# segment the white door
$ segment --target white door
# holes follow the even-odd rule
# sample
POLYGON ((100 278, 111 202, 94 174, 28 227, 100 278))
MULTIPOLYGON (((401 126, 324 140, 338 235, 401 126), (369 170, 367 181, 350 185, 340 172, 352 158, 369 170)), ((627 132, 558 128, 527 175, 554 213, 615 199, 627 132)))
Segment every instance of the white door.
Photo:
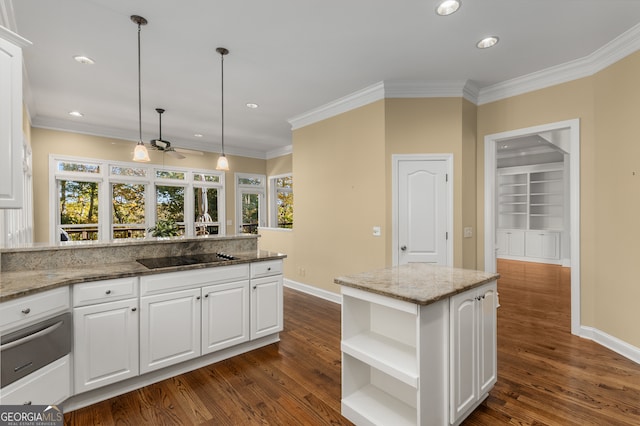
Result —
POLYGON ((448 265, 448 220, 449 214, 448 191, 449 179, 448 173, 449 165, 446 159, 430 160, 402 160, 398 160, 397 173, 397 222, 398 238, 396 247, 398 264, 417 262, 431 263, 448 265))

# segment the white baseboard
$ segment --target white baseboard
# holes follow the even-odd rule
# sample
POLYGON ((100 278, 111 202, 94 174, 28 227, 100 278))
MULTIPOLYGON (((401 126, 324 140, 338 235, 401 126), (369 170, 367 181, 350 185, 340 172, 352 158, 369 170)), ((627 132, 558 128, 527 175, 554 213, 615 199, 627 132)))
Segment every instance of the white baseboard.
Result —
POLYGON ((595 328, 586 326, 581 326, 580 331, 580 337, 589 339, 639 364, 640 364, 640 348, 634 346, 628 343, 606 333, 595 328))
POLYGON ((320 288, 301 283, 288 279, 284 279, 284 286, 330 301, 335 303, 342 304, 342 298, 341 294, 336 293, 321 289, 320 288))

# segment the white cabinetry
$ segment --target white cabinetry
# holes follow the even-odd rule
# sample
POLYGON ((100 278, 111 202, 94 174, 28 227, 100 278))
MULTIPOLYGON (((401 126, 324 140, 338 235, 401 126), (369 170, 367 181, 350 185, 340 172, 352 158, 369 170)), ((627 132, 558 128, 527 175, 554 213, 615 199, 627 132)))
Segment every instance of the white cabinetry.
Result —
POLYGON ((74 361, 75 393, 77 394, 138 375, 138 358, 139 348, 138 327, 139 323, 138 310, 138 278, 123 278, 75 285, 73 289, 74 307, 74 361))
POLYGON ((211 286, 202 289, 203 298, 202 309, 202 354, 210 353, 248 341, 250 337, 249 318, 249 280, 244 280, 236 282, 211 286))
POLYGON ((282 268, 282 260, 272 261, 252 264, 251 277, 251 339, 255 339, 279 332, 283 329, 283 289, 282 268))
POLYGON ((199 356, 201 352, 200 345, 200 335, 201 325, 200 306, 201 292, 200 288, 196 288, 140 298, 141 317, 140 322, 140 372, 145 373, 199 356))
MULTIPOLYGON (((57 404, 62 402, 72 395, 71 366, 70 355, 66 355, 0 389, 0 404, 5 405, 39 404, 57 404)), ((19 330, 67 311, 70 309, 70 295, 68 287, 62 287, 0 303, 0 331, 3 335, 15 331, 19 330)))
POLYGON ((564 223, 565 217, 564 207, 566 203, 564 193, 565 184, 563 163, 552 163, 526 166, 502 168, 498 170, 497 207, 497 226, 496 237, 497 255, 500 257, 553 263, 560 260, 561 235, 565 227, 564 223))
POLYGON ((21 208, 23 204, 23 133, 22 129, 23 117, 22 92, 22 46, 28 46, 30 42, 0 26, 0 84, 2 96, 0 96, 0 147, 3 154, 0 158, 0 209, 11 208, 21 208))
POLYGON ((17 381, 5 387, 0 390, 0 404, 5 405, 48 405, 61 403, 72 395, 70 375, 71 377, 71 369, 70 354, 63 357, 17 381))
POLYGON ((469 291, 451 297, 450 312, 451 329, 450 376, 451 380, 450 393, 450 417, 452 425, 459 422, 471 412, 483 400, 485 395, 495 384, 497 377, 496 338, 497 334, 496 323, 497 296, 495 283, 491 283, 469 291))
POLYGON ((457 424, 484 399, 496 380, 496 306, 495 299, 496 283, 494 281, 455 296, 456 300, 446 298, 427 305, 420 305, 349 287, 342 286, 342 414, 356 424, 381 425, 442 425, 457 424), (458 304, 462 304, 465 308, 457 315, 458 304))

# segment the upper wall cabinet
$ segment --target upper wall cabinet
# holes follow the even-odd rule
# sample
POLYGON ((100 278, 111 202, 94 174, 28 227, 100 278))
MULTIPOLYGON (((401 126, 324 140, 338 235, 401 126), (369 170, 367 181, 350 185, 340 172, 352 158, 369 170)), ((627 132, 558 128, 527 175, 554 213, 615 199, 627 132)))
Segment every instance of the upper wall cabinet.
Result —
POLYGON ((22 123, 23 119, 22 90, 22 47, 30 45, 28 41, 3 27, 0 27, 0 151, 4 153, 0 158, 0 209, 21 208, 23 204, 23 138, 22 123))

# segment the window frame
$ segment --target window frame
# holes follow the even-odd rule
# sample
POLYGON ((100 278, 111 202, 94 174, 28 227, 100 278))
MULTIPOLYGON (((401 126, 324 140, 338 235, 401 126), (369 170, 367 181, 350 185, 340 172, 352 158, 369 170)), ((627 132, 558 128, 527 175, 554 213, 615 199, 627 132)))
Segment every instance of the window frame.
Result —
POLYGON ((253 173, 239 173, 239 172, 235 174, 235 180, 236 216, 236 233, 242 233, 242 217, 243 213, 242 208, 242 195, 247 194, 255 194, 259 196, 258 215, 258 228, 266 226, 266 208, 265 204, 266 196, 266 190, 267 180, 266 175, 253 173), (239 183, 241 179, 260 179, 262 183, 260 185, 239 183))
MULTIPOLYGON (((218 235, 222 236, 226 235, 225 218, 225 173, 215 170, 153 164, 146 164, 50 154, 49 159, 49 221, 49 240, 51 244, 60 244, 59 230, 60 226, 60 219, 58 185, 59 180, 73 180, 98 182, 98 242, 113 242, 113 211, 111 201, 113 196, 112 187, 114 183, 137 184, 145 184, 145 228, 147 229, 156 223, 156 186, 183 186, 185 192, 184 199, 185 237, 195 237, 195 214, 193 189, 197 187, 206 187, 217 188, 218 192, 218 235), (57 167, 60 162, 100 165, 100 173, 66 171, 58 171, 57 167), (110 173, 113 166, 123 168, 141 169, 146 171, 146 176, 130 176, 110 173), (158 178, 155 174, 160 171, 180 172, 185 174, 183 179, 158 178), (195 175, 210 175, 218 178, 216 182, 195 180, 195 175)), ((89 243, 89 241, 77 241, 74 243, 89 243)), ((125 240, 130 238, 119 238, 116 240, 125 240)), ((136 241, 142 238, 131 238, 136 241)), ((148 233, 145 238, 150 238, 148 233)))
POLYGON ((293 194, 293 189, 284 188, 280 189, 276 183, 278 179, 290 177, 293 185, 293 173, 285 173, 283 174, 269 176, 268 181, 268 190, 269 198, 268 202, 269 210, 269 228, 284 231, 293 231, 293 223, 291 228, 280 228, 278 222, 278 206, 277 201, 279 192, 287 192, 293 194))

